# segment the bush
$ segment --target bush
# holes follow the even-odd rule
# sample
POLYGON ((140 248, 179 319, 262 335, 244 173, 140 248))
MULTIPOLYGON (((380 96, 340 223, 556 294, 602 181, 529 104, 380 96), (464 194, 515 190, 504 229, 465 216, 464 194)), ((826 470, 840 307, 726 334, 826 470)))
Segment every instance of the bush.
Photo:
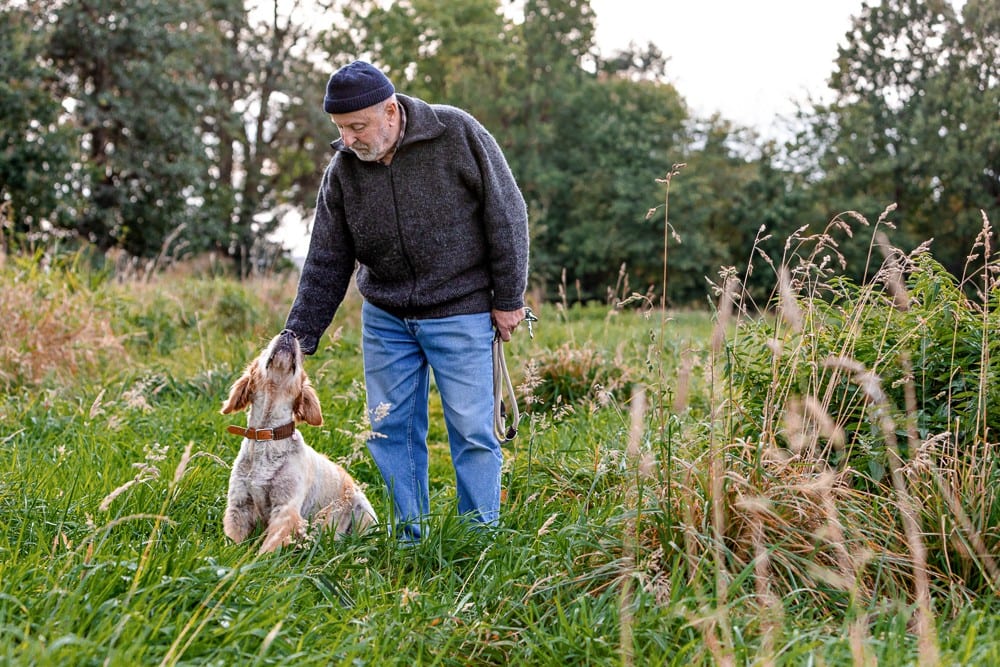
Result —
POLYGON ((986 290, 980 303, 969 297, 959 282, 923 248, 909 258, 894 253, 872 283, 861 286, 841 277, 810 293, 797 293, 794 302, 780 300, 773 305, 783 316, 745 321, 729 370, 747 413, 746 432, 774 433, 786 448, 792 445, 786 425, 773 423, 778 415, 787 415, 793 403, 808 398, 814 424, 828 415, 844 438, 843 447, 825 443, 829 462, 864 472, 879 482, 886 468, 883 434, 868 410, 869 397, 848 371, 858 366, 877 378, 898 423, 905 454, 908 427, 923 441, 948 432, 953 443, 969 448, 1000 430, 1000 395, 993 380, 1000 371, 1000 341, 989 334, 1000 326, 997 289, 986 290))
POLYGON ((552 410, 558 407, 576 404, 590 400, 602 401, 608 396, 619 398, 626 396, 630 388, 629 376, 622 364, 609 363, 602 351, 591 343, 583 344, 565 343, 554 349, 542 351, 532 359, 526 371, 524 387, 528 387, 530 391, 529 403, 535 406, 532 410, 539 411, 552 410))
MULTIPOLYGON (((985 254, 983 269, 975 273, 980 285, 954 278, 922 247, 907 255, 879 240, 888 258, 870 282, 861 285, 831 273, 808 258, 796 266, 782 266, 770 316, 740 320, 725 366, 737 409, 731 422, 734 439, 724 452, 730 477, 726 536, 736 562, 746 564, 755 558, 746 545, 752 533, 761 545, 781 545, 770 558, 790 556, 811 568, 821 561, 850 574, 871 600, 879 571, 896 580, 897 590, 910 590, 921 569, 944 591, 991 592, 1000 582, 1000 572, 991 555, 1000 551, 1000 453, 995 434, 1000 426, 1000 404, 995 379, 1000 369, 994 332, 1000 324, 999 293, 993 279, 996 263, 985 245, 991 231, 987 225, 969 259, 985 254), (910 507, 920 527, 909 534, 902 530, 910 507), (920 544, 926 545, 926 564, 910 560, 920 544)), ((784 562, 778 572, 806 574, 784 562)))

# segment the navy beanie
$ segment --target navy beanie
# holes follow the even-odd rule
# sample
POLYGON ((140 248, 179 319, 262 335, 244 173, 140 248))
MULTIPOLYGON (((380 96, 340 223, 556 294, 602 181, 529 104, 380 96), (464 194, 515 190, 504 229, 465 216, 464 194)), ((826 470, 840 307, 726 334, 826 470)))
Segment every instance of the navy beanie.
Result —
POLYGON ((324 111, 329 114, 342 114, 349 113, 372 106, 390 97, 395 91, 393 84, 380 70, 368 63, 361 61, 355 61, 333 73, 328 81, 324 101, 324 111))

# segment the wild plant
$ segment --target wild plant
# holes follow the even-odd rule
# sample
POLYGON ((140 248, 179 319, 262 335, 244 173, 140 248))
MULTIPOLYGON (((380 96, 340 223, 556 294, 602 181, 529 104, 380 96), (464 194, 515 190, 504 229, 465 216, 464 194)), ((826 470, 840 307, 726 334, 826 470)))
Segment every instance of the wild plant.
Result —
POLYGON ((0 265, 3 287, 0 291, 0 316, 4 324, 0 329, 0 387, 9 391, 22 385, 37 386, 48 378, 53 378, 58 382, 66 382, 79 374, 93 372, 107 357, 123 354, 123 340, 113 330, 106 314, 109 304, 104 295, 94 291, 81 267, 81 254, 64 256, 40 252, 29 256, 14 255, 0 265))
POLYGON ((681 563, 704 601, 691 617, 715 663, 735 664, 731 616, 741 598, 757 609, 754 631, 760 635, 764 664, 772 663, 782 640, 782 620, 791 609, 840 609, 857 665, 871 662, 866 612, 887 600, 912 600, 920 664, 935 664, 939 658, 934 612, 936 596, 960 606, 961 600, 996 593, 1000 586, 994 554, 1000 546, 1000 497, 995 439, 997 406, 991 380, 997 374, 989 332, 997 327, 996 260, 989 251, 992 232, 988 220, 968 261, 982 264, 957 280, 934 260, 927 243, 907 253, 891 246, 883 230, 892 228, 890 206, 873 225, 856 212, 836 216, 822 232, 812 235, 805 226, 787 239, 783 258, 760 257, 774 272, 776 286, 768 304, 754 304, 733 269, 720 272, 715 330, 702 353, 710 406, 698 415, 675 401, 660 379, 649 402, 670 414, 650 426, 652 448, 658 447, 656 511, 639 527, 639 547, 626 536, 622 546, 630 563, 637 548, 661 554, 661 568, 681 563), (858 285, 839 274, 845 267, 836 237, 853 234, 855 225, 872 229, 871 256, 885 259, 858 285))

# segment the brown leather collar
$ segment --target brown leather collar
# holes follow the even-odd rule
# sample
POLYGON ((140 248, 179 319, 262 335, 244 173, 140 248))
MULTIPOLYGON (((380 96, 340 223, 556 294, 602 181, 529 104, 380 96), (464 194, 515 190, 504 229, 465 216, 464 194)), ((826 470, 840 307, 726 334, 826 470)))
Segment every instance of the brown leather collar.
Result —
POLYGON ((281 440, 289 437, 296 431, 296 425, 294 421, 278 427, 257 429, 249 428, 244 428, 233 425, 227 426, 227 431, 233 434, 242 436, 252 440, 259 441, 281 440))

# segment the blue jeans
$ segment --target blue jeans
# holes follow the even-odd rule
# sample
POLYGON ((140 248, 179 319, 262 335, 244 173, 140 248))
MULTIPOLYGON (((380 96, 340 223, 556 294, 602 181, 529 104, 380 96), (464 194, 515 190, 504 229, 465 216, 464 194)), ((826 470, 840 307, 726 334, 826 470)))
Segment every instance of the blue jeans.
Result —
POLYGON ((499 514, 502 453, 493 428, 492 340, 494 335, 489 312, 432 319, 400 319, 366 302, 362 309, 363 350, 368 412, 374 434, 367 445, 393 499, 397 529, 402 539, 419 540, 422 523, 429 512, 427 432, 430 370, 440 394, 455 473, 459 513, 486 524, 496 523, 499 514))

